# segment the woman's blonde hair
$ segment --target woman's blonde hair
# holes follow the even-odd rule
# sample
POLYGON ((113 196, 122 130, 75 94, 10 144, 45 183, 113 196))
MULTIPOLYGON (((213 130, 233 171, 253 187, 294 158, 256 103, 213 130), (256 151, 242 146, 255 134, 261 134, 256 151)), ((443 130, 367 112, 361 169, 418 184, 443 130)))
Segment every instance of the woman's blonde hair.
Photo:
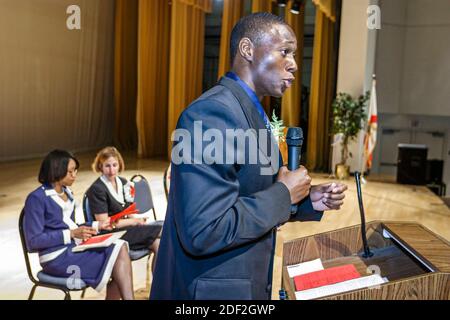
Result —
POLYGON ((92 164, 92 168, 94 172, 101 173, 102 171, 102 166, 105 161, 111 157, 113 157, 117 159, 119 163, 119 173, 125 170, 125 167, 123 159, 119 151, 114 147, 105 147, 98 152, 94 161, 92 164))

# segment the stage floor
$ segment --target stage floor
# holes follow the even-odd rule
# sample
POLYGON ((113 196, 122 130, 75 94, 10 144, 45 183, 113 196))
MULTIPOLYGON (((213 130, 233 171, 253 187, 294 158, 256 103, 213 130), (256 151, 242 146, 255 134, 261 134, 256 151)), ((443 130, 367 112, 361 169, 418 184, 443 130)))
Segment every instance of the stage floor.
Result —
MULTIPOLYGON (((0 252, 2 259, 0 266, 0 299, 26 299, 32 286, 27 276, 17 226, 19 214, 27 194, 39 186, 37 178, 41 159, 0 163, 0 252)), ((423 186, 396 185, 392 177, 373 176, 368 178, 367 184, 363 185, 363 197, 367 220, 411 221, 419 223, 446 239, 450 241, 450 210, 439 197, 423 186)), ((345 203, 340 211, 331 211, 325 214, 321 222, 297 222, 284 224, 278 232, 273 279, 273 299, 277 299, 281 281, 282 242, 294 239, 358 224, 360 219, 354 179, 346 181, 349 189, 346 193, 345 203)), ((126 170, 123 176, 128 178, 137 173, 143 174, 150 181, 158 219, 164 219, 167 204, 163 188, 163 172, 169 162, 162 160, 141 160, 129 155, 125 155, 126 170)), ((72 187, 76 197, 80 202, 85 191, 97 176, 89 169, 94 156, 93 152, 78 155, 81 165, 76 183, 72 187)), ((147 278, 145 258, 133 263, 136 298, 143 299, 148 297, 151 280, 147 278)), ((63 295, 55 290, 39 288, 35 295, 35 299, 62 299, 63 295)), ((85 299, 104 299, 104 292, 98 293, 92 289, 88 289, 85 299)), ((314 184, 332 181, 327 175, 312 174, 314 184)), ((80 293, 72 293, 72 299, 80 299, 80 293)), ((32 262, 38 271, 39 265, 37 260, 32 262)))

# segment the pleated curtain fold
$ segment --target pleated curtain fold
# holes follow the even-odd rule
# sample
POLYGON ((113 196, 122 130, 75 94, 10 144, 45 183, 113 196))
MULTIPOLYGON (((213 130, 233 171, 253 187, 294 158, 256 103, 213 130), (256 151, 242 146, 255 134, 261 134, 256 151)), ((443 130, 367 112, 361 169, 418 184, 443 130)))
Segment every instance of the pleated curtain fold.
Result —
POLYGON ((305 3, 301 6, 300 14, 292 14, 290 11, 292 5, 292 1, 288 3, 286 10, 286 22, 292 27, 297 39, 297 50, 295 58, 297 63, 298 69, 295 75, 296 79, 291 88, 286 91, 282 99, 281 117, 283 120, 285 126, 300 126, 301 110, 302 78, 302 74, 304 33, 304 18, 305 20, 304 9, 305 3))
POLYGON ((137 71, 138 27, 138 12, 139 0, 116 0, 115 17, 115 29, 114 80, 114 98, 115 116, 114 139, 114 144, 123 150, 132 150, 136 148, 137 142, 136 108, 137 88, 137 71))
POLYGON ((330 151, 330 128, 331 106, 333 98, 335 67, 333 59, 334 52, 335 24, 335 0, 312 0, 316 5, 316 14, 312 70, 309 118, 309 124, 307 148, 307 166, 309 170, 328 170, 329 157, 330 151))
MULTIPOLYGON (((205 13, 211 11, 211 2, 201 0, 173 0, 170 6, 166 0, 140 0, 138 8, 138 46, 136 119, 138 134, 139 156, 146 157, 170 154, 171 145, 170 138, 179 116, 186 106, 202 93, 204 35, 205 13)), ((307 160, 309 169, 323 169, 327 165, 329 152, 329 120, 330 108, 333 96, 332 89, 334 70, 333 61, 334 43, 334 1, 315 1, 318 9, 316 15, 316 27, 310 103, 307 160)), ((126 109, 132 104, 133 72, 127 71, 125 66, 134 67, 128 55, 132 55, 133 37, 116 42, 116 67, 121 66, 116 72, 116 117, 116 127, 121 129, 117 139, 122 145, 133 146, 132 133, 126 131, 133 130, 132 117, 132 109, 126 109), (126 54, 120 50, 120 46, 130 46, 126 54), (118 81, 117 77, 122 77, 122 81, 118 81)), ((224 1, 224 20, 220 60, 220 75, 224 74, 229 68, 228 44, 231 30, 235 23, 243 14, 243 1, 224 1)), ((282 118, 288 126, 300 125, 301 75, 300 69, 295 84, 285 95, 282 101, 282 118)), ((297 60, 302 56, 304 14, 297 15, 289 14, 289 6, 286 11, 286 21, 293 27, 298 39, 297 60)), ((252 0, 252 12, 272 11, 273 0, 252 0)), ((119 18, 120 10, 116 15, 118 30, 133 30, 132 22, 125 28, 119 18)), ((269 97, 264 102, 267 111, 270 104, 269 97)), ((131 17, 133 10, 128 8, 131 12, 121 14, 131 17)), ((116 3, 119 9, 123 0, 116 3)), ((296 61, 301 69, 301 60, 296 61)))
MULTIPOLYGON (((201 0, 173 0, 171 14, 172 18, 171 25, 170 52, 169 87, 168 110, 168 138, 170 139, 173 131, 175 130, 178 118, 183 110, 202 93, 204 49, 205 13, 211 11, 211 1, 201 0)), ((168 153, 170 157, 171 144, 168 139, 167 144, 168 153)))
POLYGON ((312 0, 312 1, 316 6, 330 21, 335 22, 336 20, 336 0, 312 0))
POLYGON ((212 0, 161 0, 116 0, 116 67, 115 74, 116 142, 123 148, 134 146, 132 137, 137 137, 138 155, 143 158, 158 156, 170 156, 171 144, 170 138, 179 116, 185 107, 201 94, 203 69, 205 14, 212 11, 212 0))
POLYGON ((164 0, 139 0, 139 19, 138 74, 137 117, 138 136, 139 138, 138 151, 138 156, 145 158, 155 156, 162 156, 166 154, 167 140, 168 89, 169 75, 169 63, 170 45, 171 9, 169 3, 164 0))
POLYGON ((273 10, 273 6, 272 6, 275 1, 276 0, 252 0, 252 13, 261 12, 272 12, 273 10))
POLYGON ((221 29, 220 50, 219 61, 218 74, 218 78, 222 77, 230 68, 230 40, 232 29, 239 19, 243 17, 244 13, 244 8, 245 0, 224 0, 223 3, 222 24, 221 29))

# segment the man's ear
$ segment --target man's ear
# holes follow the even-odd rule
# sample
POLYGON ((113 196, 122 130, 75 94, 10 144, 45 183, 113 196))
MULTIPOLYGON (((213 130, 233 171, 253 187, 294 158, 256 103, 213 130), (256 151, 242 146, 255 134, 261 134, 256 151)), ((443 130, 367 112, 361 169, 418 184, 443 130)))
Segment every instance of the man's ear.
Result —
POLYGON ((238 52, 246 61, 251 62, 253 61, 254 55, 254 46, 252 42, 249 38, 242 38, 239 43, 238 50, 238 52))

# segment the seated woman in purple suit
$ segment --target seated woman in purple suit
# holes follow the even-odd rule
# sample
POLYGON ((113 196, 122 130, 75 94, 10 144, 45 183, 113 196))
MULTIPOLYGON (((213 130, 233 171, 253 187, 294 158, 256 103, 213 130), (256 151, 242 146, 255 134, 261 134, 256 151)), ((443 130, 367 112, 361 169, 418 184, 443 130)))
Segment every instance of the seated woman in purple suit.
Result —
POLYGON ((106 286, 107 290, 106 299, 134 299, 131 263, 128 252, 128 244, 122 240, 118 240, 108 247, 92 249, 81 252, 72 253, 72 248, 78 243, 95 235, 101 230, 111 229, 109 221, 97 222, 80 226, 75 223, 75 212, 82 209, 75 202, 73 195, 69 188, 74 183, 79 165, 78 161, 70 152, 59 150, 54 150, 47 155, 42 163, 39 174, 39 182, 43 184, 27 196, 24 211, 24 229, 27 247, 30 252, 38 252, 43 272, 52 276, 68 278, 72 275, 66 271, 72 266, 77 266, 80 271, 81 280, 99 292, 106 286))

